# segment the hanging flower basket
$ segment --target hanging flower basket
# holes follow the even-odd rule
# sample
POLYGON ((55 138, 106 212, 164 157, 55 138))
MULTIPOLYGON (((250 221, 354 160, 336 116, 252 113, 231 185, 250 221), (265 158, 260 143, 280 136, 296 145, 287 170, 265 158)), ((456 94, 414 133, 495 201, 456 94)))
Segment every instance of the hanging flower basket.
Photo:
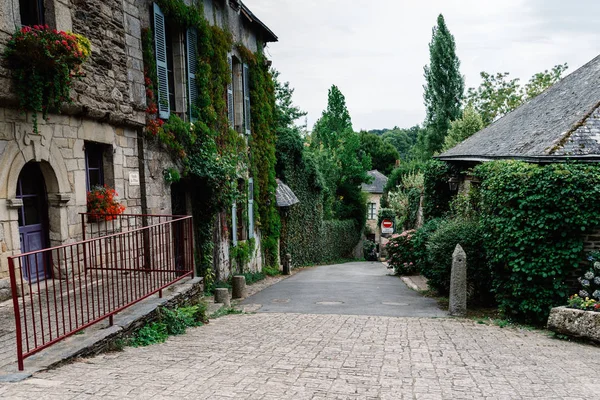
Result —
POLYGON ((42 119, 47 120, 48 111, 60 111, 60 105, 65 102, 70 103, 71 99, 69 94, 72 80, 83 76, 81 66, 91 53, 91 46, 88 39, 80 35, 50 29, 47 25, 43 26, 36 25, 32 27, 26 26, 17 31, 8 42, 3 55, 12 70, 16 83, 16 89, 21 109, 32 113, 34 133, 38 133, 37 115, 42 112, 42 119))
POLYGON ((108 221, 116 219, 117 216, 123 213, 126 207, 114 199, 118 194, 115 190, 106 186, 95 186, 87 195, 88 222, 93 222, 108 221))

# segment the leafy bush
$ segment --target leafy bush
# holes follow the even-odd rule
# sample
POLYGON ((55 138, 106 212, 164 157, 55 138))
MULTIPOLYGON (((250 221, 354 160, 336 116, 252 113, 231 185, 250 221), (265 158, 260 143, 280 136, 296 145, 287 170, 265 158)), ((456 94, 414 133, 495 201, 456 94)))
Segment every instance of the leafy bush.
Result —
POLYGON ((452 197, 452 194, 449 188, 448 179, 457 172, 452 166, 444 162, 436 160, 430 160, 425 166, 423 170, 424 178, 424 191, 423 212, 425 220, 442 217, 449 211, 449 203, 452 197))
POLYGON ((207 321, 207 307, 205 303, 200 303, 193 306, 181 307, 173 309, 163 308, 158 309, 158 320, 142 327, 128 342, 129 345, 135 347, 141 347, 164 342, 169 335, 179 335, 185 333, 187 327, 199 326, 207 321))
POLYGON ((413 259, 417 269, 423 275, 423 271, 429 268, 429 261, 427 245, 430 238, 435 232, 444 220, 439 218, 430 220, 427 222, 413 234, 412 240, 413 252, 413 259))
POLYGON ((410 275, 416 273, 416 261, 414 258, 414 249, 412 241, 415 230, 409 230, 393 237, 390 240, 386 245, 386 249, 388 253, 388 264, 394 268, 396 274, 401 275, 410 275))
POLYGON ((263 272, 250 272, 248 273, 244 273, 243 275, 245 278, 246 284, 250 285, 254 283, 265 279, 266 277, 265 273, 263 272))
POLYGON ((140 329, 137 333, 128 343, 130 345, 134 347, 142 347, 158 343, 162 343, 165 342, 168 336, 167 325, 161 322, 153 322, 153 323, 146 325, 140 329))
POLYGON ((544 324, 551 308, 564 303, 568 295, 568 278, 580 268, 579 262, 583 257, 583 233, 600 225, 600 166, 593 164, 577 164, 573 163, 538 165, 512 161, 498 161, 482 164, 475 169, 475 173, 482 181, 480 189, 481 194, 483 234, 494 277, 493 287, 501 311, 508 317, 540 324, 544 324))
POLYGON ((470 301, 481 303, 486 303, 490 301, 491 275, 486 259, 482 232, 476 220, 450 219, 440 224, 437 230, 430 237, 427 246, 429 253, 429 266, 422 270, 422 274, 427 278, 429 286, 445 296, 449 294, 452 259, 452 255, 457 244, 461 245, 467 256, 467 275, 470 301))
POLYGON ((368 240, 364 240, 363 243, 363 253, 365 260, 370 261, 375 261, 377 260, 376 247, 376 243, 372 241, 368 240))
POLYGON ((280 275, 281 271, 280 271, 278 266, 266 266, 268 267, 263 267, 263 272, 265 275, 273 277, 274 276, 280 275))

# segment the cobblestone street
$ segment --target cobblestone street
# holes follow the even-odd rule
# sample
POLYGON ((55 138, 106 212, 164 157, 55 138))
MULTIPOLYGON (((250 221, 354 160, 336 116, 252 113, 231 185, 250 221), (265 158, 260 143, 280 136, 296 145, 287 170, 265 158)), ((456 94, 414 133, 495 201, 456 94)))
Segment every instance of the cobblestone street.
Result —
POLYGON ((542 332, 483 325, 471 320, 366 316, 260 313, 222 317, 203 327, 190 329, 186 335, 171 338, 164 344, 141 348, 127 348, 123 351, 83 360, 43 373, 19 383, 7 383, 0 385, 0 399, 81 399, 98 397, 120 399, 354 399, 521 399, 586 399, 595 398, 600 391, 600 383, 593 376, 600 367, 600 348, 552 339, 542 332))

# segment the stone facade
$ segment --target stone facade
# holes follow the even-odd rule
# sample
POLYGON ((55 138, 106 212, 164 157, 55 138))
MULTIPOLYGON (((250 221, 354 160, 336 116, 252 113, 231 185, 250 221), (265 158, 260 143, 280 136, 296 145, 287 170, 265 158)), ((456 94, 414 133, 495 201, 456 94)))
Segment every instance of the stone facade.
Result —
MULTIPOLYGON (((367 216, 367 220, 366 224, 369 232, 375 235, 375 242, 378 243, 380 242, 381 234, 381 229, 377 222, 378 222, 378 216, 380 208, 381 199, 383 195, 380 193, 367 193, 367 204, 375 204, 374 219, 370 218, 369 214, 367 216)), ((367 212, 369 213, 368 209, 367 212)))
MULTIPOLYGON (((48 204, 47 233, 49 246, 74 242, 82 238, 81 213, 86 211, 87 175, 85 145, 102 146, 104 162, 103 172, 105 184, 115 188, 127 213, 172 214, 171 185, 164 180, 164 170, 176 165, 159 144, 146 141, 143 132, 146 105, 142 53, 142 28, 151 26, 150 18, 153 2, 146 0, 45 0, 45 23, 53 28, 83 34, 92 42, 92 55, 83 67, 85 77, 74 83, 71 93, 73 104, 63 106, 61 114, 50 115, 49 122, 39 121, 39 135, 33 133, 31 115, 17 111, 17 98, 13 88, 11 73, 4 65, 0 65, 0 249, 0 280, 8 278, 7 257, 21 252, 18 215, 23 203, 17 196, 17 182, 23 167, 30 162, 38 165, 43 175, 48 204)), ((234 43, 242 43, 252 51, 256 51, 266 28, 260 21, 250 19, 238 1, 204 0, 204 11, 209 22, 231 30, 234 43)), ((0 53, 20 23, 19 0, 8 0, 0 10, 0 53)), ((225 278, 231 269, 229 258, 229 242, 226 225, 220 225, 217 248, 223 253, 216 268, 221 269, 225 278)), ((185 110, 185 81, 176 72, 177 111, 185 110)), ((184 59, 176 50, 185 44, 182 34, 174 38, 174 58, 184 59)), ((183 190, 184 206, 179 212, 191 213, 189 199, 183 190)), ((260 256, 255 256, 250 264, 255 271, 261 268, 260 256)), ((241 79, 241 68, 234 68, 234 78, 241 79)), ((241 59, 233 48, 232 55, 241 59)), ((5 288, 5 280, 0 287, 5 288)))

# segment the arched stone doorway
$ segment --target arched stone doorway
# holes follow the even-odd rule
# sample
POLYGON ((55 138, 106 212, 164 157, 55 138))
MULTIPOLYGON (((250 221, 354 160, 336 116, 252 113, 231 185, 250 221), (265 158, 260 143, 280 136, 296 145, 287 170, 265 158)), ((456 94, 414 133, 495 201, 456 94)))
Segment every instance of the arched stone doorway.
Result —
MULTIPOLYGON (((40 250, 48 247, 49 239, 49 230, 48 203, 46 186, 40 163, 34 162, 28 162, 20 172, 17 184, 16 198, 22 200, 22 205, 18 211, 18 222, 21 252, 25 253, 40 250)), ((47 268, 47 264, 41 255, 30 256, 23 267, 24 278, 31 282, 46 279, 50 272, 47 268)))

